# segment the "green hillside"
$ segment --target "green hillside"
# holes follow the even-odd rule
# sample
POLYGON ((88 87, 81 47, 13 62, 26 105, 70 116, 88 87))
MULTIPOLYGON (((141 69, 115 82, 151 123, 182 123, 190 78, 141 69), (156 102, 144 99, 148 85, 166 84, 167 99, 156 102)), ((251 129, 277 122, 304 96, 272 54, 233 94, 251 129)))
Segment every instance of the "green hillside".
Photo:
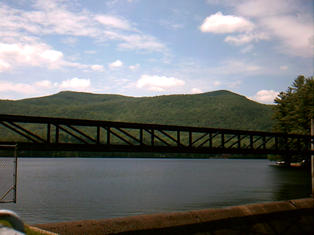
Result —
POLYGON ((73 92, 68 91, 49 96, 36 98, 13 101, 7 100, 0 100, 0 114, 12 114, 55 117, 61 117, 132 122, 182 125, 223 128, 227 128, 249 130, 259 130, 268 131, 272 129, 273 123, 271 119, 272 113, 272 106, 258 103, 250 100, 243 96, 223 90, 205 93, 190 95, 170 95, 151 97, 130 97, 118 95, 96 94, 73 92))

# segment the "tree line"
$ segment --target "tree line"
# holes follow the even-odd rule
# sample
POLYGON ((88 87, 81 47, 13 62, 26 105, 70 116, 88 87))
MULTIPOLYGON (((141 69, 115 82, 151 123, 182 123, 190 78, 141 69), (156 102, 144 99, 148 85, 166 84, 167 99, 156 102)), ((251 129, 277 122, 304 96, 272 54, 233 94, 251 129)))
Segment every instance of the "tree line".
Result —
MULTIPOLYGON (((311 125, 311 119, 314 119, 314 80, 313 76, 309 77, 305 77, 304 75, 299 75, 293 82, 291 86, 289 86, 287 90, 282 92, 276 97, 274 101, 276 105, 274 107, 273 119, 275 120, 274 127, 274 131, 277 131, 292 134, 299 134, 310 135, 311 125)), ((310 157, 298 155, 292 156, 282 156, 282 159, 288 162, 304 160, 306 157, 308 161, 310 157)), ((293 145, 295 143, 289 143, 293 145)))

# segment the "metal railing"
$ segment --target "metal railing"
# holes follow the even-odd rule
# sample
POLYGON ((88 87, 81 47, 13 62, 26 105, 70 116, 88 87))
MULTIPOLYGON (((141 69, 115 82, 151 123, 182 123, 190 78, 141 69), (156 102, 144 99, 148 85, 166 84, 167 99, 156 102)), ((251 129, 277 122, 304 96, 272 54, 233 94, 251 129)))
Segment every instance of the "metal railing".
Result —
POLYGON ((0 203, 9 203, 11 202, 16 203, 17 185, 17 166, 18 162, 17 155, 17 145, 0 145, 0 151, 6 150, 5 151, 10 153, 10 155, 8 156, 4 156, 4 157, 0 155, 0 203))

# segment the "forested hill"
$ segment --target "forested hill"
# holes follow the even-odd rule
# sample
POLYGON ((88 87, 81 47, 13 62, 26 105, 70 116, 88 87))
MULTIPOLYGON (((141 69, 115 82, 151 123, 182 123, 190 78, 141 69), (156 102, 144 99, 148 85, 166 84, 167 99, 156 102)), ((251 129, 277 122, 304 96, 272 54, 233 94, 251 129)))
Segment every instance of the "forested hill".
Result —
POLYGON ((43 97, 13 101, 7 100, 0 100, 0 114, 13 114, 38 116, 61 117, 102 120, 120 121, 146 123, 169 124, 207 127, 226 128, 249 130, 259 130, 268 131, 272 129, 272 106, 258 103, 250 100, 243 96, 223 90, 205 93, 189 95, 170 95, 151 97, 130 97, 118 95, 96 94, 64 91, 54 95, 43 97))

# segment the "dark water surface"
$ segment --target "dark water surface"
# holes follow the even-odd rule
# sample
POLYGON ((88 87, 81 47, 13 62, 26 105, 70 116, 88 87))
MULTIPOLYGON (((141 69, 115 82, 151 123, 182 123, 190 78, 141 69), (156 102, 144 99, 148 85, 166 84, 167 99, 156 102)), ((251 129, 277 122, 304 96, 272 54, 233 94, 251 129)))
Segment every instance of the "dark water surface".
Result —
POLYGON ((135 159, 63 158, 25 158, 19 160, 18 191, 17 204, 0 204, 1 208, 11 209, 18 213, 29 224, 88 219, 98 219, 160 212, 179 211, 210 208, 278 200, 283 200, 308 197, 310 193, 310 175, 303 171, 294 169, 279 169, 271 165, 271 161, 265 160, 195 159, 135 159))

